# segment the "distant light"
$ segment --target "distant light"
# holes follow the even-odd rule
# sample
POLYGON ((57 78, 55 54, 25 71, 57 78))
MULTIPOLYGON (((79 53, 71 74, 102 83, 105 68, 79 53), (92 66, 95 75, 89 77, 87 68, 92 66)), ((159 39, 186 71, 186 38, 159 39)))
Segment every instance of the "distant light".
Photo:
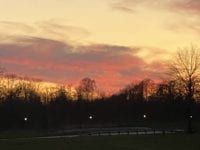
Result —
POLYGON ((193 117, 191 114, 190 118, 192 119, 193 117))
POLYGON ((27 121, 29 119, 26 117, 25 116, 24 121, 27 121))
POLYGON ((128 101, 130 98, 128 94, 126 98, 128 101))
POLYGON ((92 120, 93 118, 93 116, 89 116, 89 119, 92 120))
POLYGON ((144 115, 143 114, 143 118, 146 118, 148 116, 144 115))

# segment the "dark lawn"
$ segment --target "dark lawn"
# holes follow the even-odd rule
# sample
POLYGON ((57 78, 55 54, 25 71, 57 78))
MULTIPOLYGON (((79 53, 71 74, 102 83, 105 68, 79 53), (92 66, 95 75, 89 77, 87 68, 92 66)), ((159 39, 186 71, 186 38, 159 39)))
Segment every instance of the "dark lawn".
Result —
POLYGON ((200 150, 200 134, 186 135, 188 134, 174 134, 170 135, 155 135, 157 136, 152 135, 128 136, 111 136, 89 137, 68 138, 52 139, 17 139, 19 140, 13 139, 2 141, 1 139, 0 144, 0 149, 3 150, 200 150))

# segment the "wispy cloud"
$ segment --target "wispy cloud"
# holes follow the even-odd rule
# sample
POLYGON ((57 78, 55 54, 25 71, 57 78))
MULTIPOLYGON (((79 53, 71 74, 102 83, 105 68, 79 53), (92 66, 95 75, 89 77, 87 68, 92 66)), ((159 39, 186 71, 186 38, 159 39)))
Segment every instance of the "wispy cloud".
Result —
MULTIPOLYGON (((198 34, 199 36, 200 30, 200 16, 199 18, 200 12, 200 1, 198 0, 161 0, 163 1, 157 0, 116 0, 118 1, 114 1, 109 5, 114 9, 119 10, 123 12, 127 12, 135 14, 136 12, 139 13, 143 11, 146 11, 145 15, 152 15, 151 11, 155 13, 156 10, 159 20, 161 16, 164 18, 161 23, 162 24, 162 28, 165 29, 175 32, 185 32, 189 33, 198 34)), ((153 16, 149 16, 150 19, 153 16)))
POLYGON ((126 10, 136 10, 141 7, 146 7, 156 9, 165 10, 163 11, 170 10, 170 11, 172 10, 176 13, 180 12, 180 11, 184 13, 200 13, 200 1, 198 0, 161 0, 163 1, 157 0, 118 0, 116 1, 112 1, 111 6, 112 8, 121 10, 126 12, 126 10), (122 8, 124 9, 121 9, 122 8))
POLYGON ((125 12, 135 12, 139 10, 139 9, 143 7, 147 7, 152 8, 150 7, 157 8, 163 8, 164 5, 167 5, 171 2, 167 0, 159 1, 161 0, 118 0, 116 1, 112 1, 110 4, 110 5, 113 9, 117 9, 125 12), (128 10, 130 11, 127 11, 128 10))
POLYGON ((33 24, 28 24, 19 22, 5 21, 1 21, 0 24, 0 36, 1 42, 5 41, 9 41, 19 37, 27 36, 27 35, 35 37, 50 38, 56 40, 58 39, 64 41, 68 41, 76 43, 78 43, 81 39, 86 37, 90 35, 89 31, 81 27, 76 26, 72 25, 69 25, 65 23, 59 22, 57 20, 53 20, 54 19, 51 20, 36 22, 33 24))

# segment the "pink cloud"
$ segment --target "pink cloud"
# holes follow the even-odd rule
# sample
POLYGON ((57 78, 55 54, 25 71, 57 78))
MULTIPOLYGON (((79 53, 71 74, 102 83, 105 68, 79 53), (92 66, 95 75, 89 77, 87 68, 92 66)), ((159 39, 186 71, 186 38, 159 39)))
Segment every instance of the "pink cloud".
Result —
POLYGON ((185 13, 189 12, 192 13, 199 13, 200 11, 200 1, 196 0, 183 0, 181 1, 175 1, 172 6, 176 9, 176 10, 181 11, 185 13))
POLYGON ((40 77, 45 80, 56 82, 77 84, 81 79, 85 77, 89 77, 95 79, 100 88, 106 91, 116 91, 134 80, 142 79, 147 77, 152 78, 159 78, 159 76, 155 76, 155 67, 158 67, 154 64, 148 64, 141 58, 135 55, 140 51, 141 48, 112 45, 105 45, 101 44, 91 45, 81 45, 75 47, 69 44, 49 39, 36 38, 32 37, 33 38, 28 38, 18 39, 19 42, 10 43, 6 44, 0 44, 0 59, 3 65, 6 67, 7 71, 21 75, 31 76, 39 78, 40 77))

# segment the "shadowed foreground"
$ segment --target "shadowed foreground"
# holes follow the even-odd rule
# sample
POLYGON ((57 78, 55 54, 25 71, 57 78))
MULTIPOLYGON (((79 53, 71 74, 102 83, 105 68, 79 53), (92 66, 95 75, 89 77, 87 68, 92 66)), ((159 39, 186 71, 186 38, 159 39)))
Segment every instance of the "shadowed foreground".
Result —
POLYGON ((50 150, 62 150, 66 149, 75 150, 109 150, 113 149, 118 150, 170 150, 199 150, 200 148, 200 142, 199 144, 200 135, 198 134, 189 135, 183 134, 177 134, 173 135, 160 135, 154 136, 150 135, 138 136, 113 136, 91 137, 83 137, 71 138, 49 139, 26 139, 28 140, 22 139, 16 140, 12 139, 8 140, 0 141, 0 145, 1 149, 6 150, 36 150, 34 149, 41 150, 47 149, 50 150))

